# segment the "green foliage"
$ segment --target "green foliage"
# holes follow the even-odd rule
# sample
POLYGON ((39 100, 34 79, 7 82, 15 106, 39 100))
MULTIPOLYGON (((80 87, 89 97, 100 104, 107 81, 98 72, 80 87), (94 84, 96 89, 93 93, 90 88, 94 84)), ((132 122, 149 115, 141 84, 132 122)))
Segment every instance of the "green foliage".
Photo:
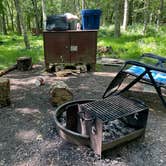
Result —
POLYGON ((28 56, 32 57, 33 61, 33 63, 36 63, 42 60, 43 60, 43 44, 42 37, 30 36, 31 45, 31 49, 25 49, 25 48, 22 37, 21 36, 11 35, 7 35, 3 36, 0 36, 0 69, 2 69, 10 66, 16 63, 16 59, 19 57, 24 56, 28 56))
POLYGON ((129 27, 128 32, 123 32, 120 38, 114 38, 113 32, 113 28, 111 27, 103 27, 99 30, 98 39, 98 46, 111 46, 113 50, 113 52, 108 54, 106 54, 103 56, 115 57, 113 58, 130 59, 138 59, 142 53, 146 53, 149 52, 163 56, 166 56, 166 29, 165 27, 161 27, 159 31, 153 27, 151 26, 147 31, 147 35, 142 35, 142 31, 143 27, 140 25, 136 25, 129 27))

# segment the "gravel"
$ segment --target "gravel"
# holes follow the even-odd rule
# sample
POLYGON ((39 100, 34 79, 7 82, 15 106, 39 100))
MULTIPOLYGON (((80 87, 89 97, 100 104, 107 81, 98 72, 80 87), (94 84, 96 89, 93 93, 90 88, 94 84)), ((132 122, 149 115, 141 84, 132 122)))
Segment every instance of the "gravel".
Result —
POLYGON ((11 86, 11 105, 0 109, 0 166, 55 166, 86 166, 133 166, 166 166, 166 111, 163 107, 156 94, 137 92, 131 92, 132 95, 139 97, 149 105, 150 109, 146 132, 144 138, 138 139, 127 144, 108 151, 102 154, 102 158, 98 158, 89 147, 72 145, 59 137, 55 129, 55 124, 53 116, 53 113, 57 107, 53 107, 49 101, 49 90, 51 85, 57 80, 63 80, 69 87, 74 95, 74 99, 101 98, 102 95, 107 86, 116 73, 103 72, 84 73, 73 76, 61 78, 52 73, 45 73, 42 63, 37 65, 34 65, 33 70, 24 72, 15 70, 2 77, 10 78, 11 86), (35 82, 38 77, 42 77, 46 84, 41 86, 36 86, 35 82))

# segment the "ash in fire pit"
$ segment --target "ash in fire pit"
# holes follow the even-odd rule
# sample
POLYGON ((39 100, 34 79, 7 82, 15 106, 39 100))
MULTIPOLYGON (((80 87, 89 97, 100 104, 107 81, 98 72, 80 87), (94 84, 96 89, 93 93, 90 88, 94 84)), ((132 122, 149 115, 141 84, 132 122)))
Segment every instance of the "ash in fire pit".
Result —
POLYGON ((134 129, 136 128, 133 128, 127 125, 126 123, 122 122, 122 120, 116 119, 117 120, 111 121, 104 123, 103 128, 103 134, 102 141, 109 141, 113 140, 112 141, 116 139, 124 136, 136 130, 134 129))

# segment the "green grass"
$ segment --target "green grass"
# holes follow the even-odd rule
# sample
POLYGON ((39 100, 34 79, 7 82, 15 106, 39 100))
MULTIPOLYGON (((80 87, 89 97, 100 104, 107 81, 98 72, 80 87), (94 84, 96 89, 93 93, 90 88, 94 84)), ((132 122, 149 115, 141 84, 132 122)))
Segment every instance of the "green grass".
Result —
POLYGON ((142 53, 146 53, 149 52, 163 56, 166 56, 166 28, 162 26, 158 32, 153 26, 148 28, 146 35, 142 35, 142 31, 143 27, 139 25, 135 26, 129 27, 128 32, 122 32, 122 35, 118 38, 114 38, 113 29, 112 27, 101 27, 101 28, 98 35, 98 46, 111 46, 113 50, 113 53, 111 54, 106 55, 106 56, 111 57, 115 57, 123 59, 138 59, 142 53))
MULTIPOLYGON (((161 27, 159 31, 155 30, 155 26, 148 26, 147 32, 146 35, 142 35, 142 29, 143 29, 142 25, 133 25, 129 27, 127 32, 122 32, 122 36, 118 38, 114 38, 114 35, 113 26, 107 27, 100 27, 100 29, 98 33, 98 46, 111 46, 113 50, 113 52, 105 55, 105 56, 118 58, 125 59, 138 59, 141 54, 149 52, 163 56, 166 56, 166 27, 161 27)), ((0 69, 3 69, 12 65, 16 63, 16 59, 21 56, 28 56, 32 57, 33 61, 33 63, 37 63, 40 61, 44 61, 43 40, 42 36, 33 36, 29 34, 30 43, 31 45, 31 49, 27 50, 26 51, 22 36, 18 36, 14 34, 9 34, 11 35, 0 35, 0 69)))
POLYGON ((29 35, 30 42, 31 46, 31 49, 27 50, 25 47, 22 36, 10 35, 2 35, 4 36, 0 36, 0 41, 3 43, 0 43, 0 69, 3 69, 12 65, 16 63, 17 58, 23 56, 27 56, 32 57, 33 61, 33 63, 36 63, 40 61, 43 61, 44 57, 43 48, 43 41, 42 36, 36 37, 38 36, 33 36, 29 35))

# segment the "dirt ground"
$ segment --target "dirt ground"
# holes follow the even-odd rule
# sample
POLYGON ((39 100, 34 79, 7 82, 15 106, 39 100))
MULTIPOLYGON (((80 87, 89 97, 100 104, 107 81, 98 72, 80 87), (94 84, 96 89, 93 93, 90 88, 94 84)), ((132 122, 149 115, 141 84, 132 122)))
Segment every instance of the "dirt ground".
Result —
POLYGON ((86 73, 78 74, 80 75, 61 78, 56 77, 53 73, 44 73, 43 65, 33 65, 33 70, 24 72, 15 70, 6 75, 2 76, 5 77, 10 78, 11 86, 11 105, 0 109, 0 166, 89 166, 95 165, 98 166, 166 166, 166 109, 163 107, 156 94, 139 92, 133 92, 132 95, 139 97, 149 105, 150 109, 146 132, 144 139, 138 139, 127 144, 108 151, 103 154, 102 159, 97 159, 93 152, 90 148, 82 146, 77 146, 66 142, 61 138, 58 135, 55 129, 55 124, 53 114, 56 108, 51 105, 49 101, 49 91, 51 84, 53 84, 55 80, 63 80, 70 88, 74 95, 74 99, 101 98, 102 95, 107 86, 116 73, 110 72, 111 70, 107 68, 107 70, 103 69, 102 72, 86 73), (37 87, 35 84, 36 78, 41 75, 45 81, 45 85, 37 87))

